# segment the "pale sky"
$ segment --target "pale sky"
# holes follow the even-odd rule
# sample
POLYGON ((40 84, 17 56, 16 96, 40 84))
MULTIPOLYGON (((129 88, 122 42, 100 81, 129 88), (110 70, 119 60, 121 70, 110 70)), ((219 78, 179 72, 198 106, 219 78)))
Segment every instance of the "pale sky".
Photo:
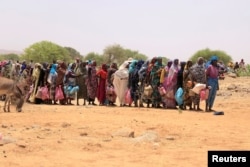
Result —
POLYGON ((50 41, 60 45, 74 48, 83 55, 92 52, 102 54, 104 49, 108 46, 118 44, 127 49, 135 50, 149 57, 160 56, 164 56, 171 59, 178 58, 183 61, 191 57, 196 51, 207 48, 214 50, 220 50, 224 51, 232 57, 235 61, 239 61, 242 57, 246 63, 250 63, 250 0, 0 0, 0 49, 13 50, 22 51, 34 43, 44 40, 50 41))

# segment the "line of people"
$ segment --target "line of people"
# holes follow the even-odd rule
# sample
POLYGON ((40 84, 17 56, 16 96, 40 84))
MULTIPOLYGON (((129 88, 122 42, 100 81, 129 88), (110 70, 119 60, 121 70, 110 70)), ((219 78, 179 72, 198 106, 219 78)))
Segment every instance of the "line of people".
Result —
POLYGON ((143 107, 145 102, 148 107, 160 108, 175 109, 179 108, 185 109, 189 106, 189 110, 194 110, 201 111, 200 104, 200 94, 192 91, 193 87, 198 83, 210 86, 210 91, 206 100, 207 104, 206 110, 211 112, 214 103, 216 92, 219 88, 219 84, 218 80, 219 74, 218 57, 214 56, 206 63, 201 56, 194 65, 192 61, 180 62, 177 58, 172 61, 168 61, 167 65, 162 65, 162 57, 155 57, 148 61, 129 59, 122 64, 118 68, 116 62, 110 65, 102 64, 99 68, 94 60, 84 61, 76 59, 74 63, 67 64, 62 61, 53 61, 52 64, 44 63, 43 64, 37 63, 27 65, 25 61, 21 63, 6 63, 4 68, 1 72, 2 75, 13 79, 25 79, 30 86, 30 90, 27 92, 26 101, 31 103, 38 104, 44 103, 49 104, 73 105, 72 100, 76 100, 76 105, 79 105, 79 100, 83 98, 83 105, 97 105, 95 102, 97 98, 99 105, 115 106, 117 97, 121 107, 126 106, 143 107), (12 65, 8 68, 6 65, 12 65))

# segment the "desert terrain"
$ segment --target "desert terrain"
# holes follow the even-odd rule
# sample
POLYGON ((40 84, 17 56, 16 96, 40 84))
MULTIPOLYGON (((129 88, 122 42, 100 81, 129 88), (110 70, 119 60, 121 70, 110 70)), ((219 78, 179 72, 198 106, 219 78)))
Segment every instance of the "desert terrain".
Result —
MULTIPOLYGON (((89 105, 84 106, 40 105, 36 105, 25 103, 21 113, 16 112, 13 105, 10 113, 5 113, 0 108, 0 167, 82 167, 86 166, 93 167, 132 167, 165 167, 169 166, 182 167, 196 167, 207 166, 207 154, 208 150, 250 150, 250 77, 231 78, 226 76, 225 80, 220 80, 220 89, 216 98, 214 108, 218 111, 223 111, 225 115, 214 115, 210 112, 197 112, 187 110, 183 111, 163 109, 124 107, 91 106, 89 105)), ((204 101, 201 101, 202 107, 204 110, 204 101)), ((3 106, 3 101, 0 105, 3 106)))

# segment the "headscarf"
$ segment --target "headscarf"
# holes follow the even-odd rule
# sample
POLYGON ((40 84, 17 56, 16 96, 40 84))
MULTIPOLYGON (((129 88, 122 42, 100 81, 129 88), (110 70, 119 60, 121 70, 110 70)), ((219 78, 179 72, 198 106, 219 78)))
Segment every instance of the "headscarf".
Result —
POLYGON ((138 61, 137 60, 133 60, 131 64, 129 66, 129 73, 132 73, 135 69, 138 61))
POLYGON ((170 68, 172 66, 173 62, 172 60, 169 60, 167 64, 167 67, 170 68))
POLYGON ((214 61, 218 61, 218 57, 215 55, 213 55, 210 60, 211 62, 214 61))
POLYGON ((102 64, 101 69, 101 70, 106 71, 107 71, 107 64, 102 64))
POLYGON ((56 73, 57 65, 58 64, 52 64, 50 71, 50 74, 56 74, 57 72, 56 73))

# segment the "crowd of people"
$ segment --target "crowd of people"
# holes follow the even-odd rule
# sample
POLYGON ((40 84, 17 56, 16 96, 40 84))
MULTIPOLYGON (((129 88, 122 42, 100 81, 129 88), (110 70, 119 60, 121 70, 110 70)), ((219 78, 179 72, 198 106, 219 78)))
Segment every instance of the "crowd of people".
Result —
POLYGON ((50 64, 46 63, 22 62, 3 61, 0 65, 1 77, 6 77, 15 80, 25 80, 30 89, 26 92, 26 101, 30 103, 39 104, 50 104, 73 105, 72 100, 76 100, 76 105, 80 105, 80 99, 83 99, 83 105, 117 106, 117 101, 120 107, 128 106, 141 107, 146 103, 148 107, 174 109, 188 109, 198 111, 203 111, 200 107, 200 102, 202 99, 206 100, 206 111, 213 111, 213 107, 216 95, 216 92, 219 88, 219 77, 221 69, 224 70, 219 63, 218 57, 215 54, 210 60, 205 62, 204 57, 199 57, 196 63, 191 62, 193 61, 181 62, 176 58, 172 61, 168 61, 166 65, 162 65, 162 57, 155 57, 147 61, 137 60, 130 58, 118 67, 116 63, 108 64, 97 65, 96 61, 92 60, 84 61, 77 59, 72 63, 67 64, 62 61, 54 61, 50 64), (194 93, 193 88, 198 84, 203 84, 208 91, 205 99, 200 97, 202 90, 194 93), (95 104, 97 100, 100 104, 95 104))

